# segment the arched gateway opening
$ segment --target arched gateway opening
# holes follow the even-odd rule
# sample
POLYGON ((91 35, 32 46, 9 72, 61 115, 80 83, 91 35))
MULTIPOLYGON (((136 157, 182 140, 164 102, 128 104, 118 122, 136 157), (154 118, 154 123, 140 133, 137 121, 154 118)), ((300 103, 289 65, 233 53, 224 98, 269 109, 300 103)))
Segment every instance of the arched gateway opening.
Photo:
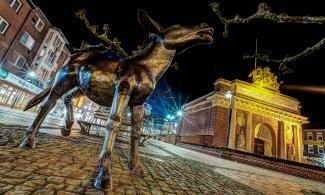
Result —
POLYGON ((267 156, 271 156, 271 157, 275 155, 273 151, 276 151, 272 149, 275 147, 275 137, 273 131, 273 130, 269 125, 265 124, 258 124, 256 127, 255 131, 254 140, 254 153, 263 155, 267 156))

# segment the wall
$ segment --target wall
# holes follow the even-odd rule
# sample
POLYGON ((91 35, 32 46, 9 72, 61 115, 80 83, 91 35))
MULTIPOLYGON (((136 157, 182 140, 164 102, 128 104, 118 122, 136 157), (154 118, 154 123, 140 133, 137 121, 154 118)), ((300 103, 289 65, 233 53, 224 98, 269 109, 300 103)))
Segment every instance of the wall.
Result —
POLYGON ((8 71, 14 74, 23 78, 27 73, 25 72, 29 69, 32 62, 35 57, 38 50, 42 42, 45 37, 50 26, 49 22, 47 20, 43 14, 37 9, 33 9, 28 16, 25 23, 24 23, 22 27, 18 33, 18 35, 14 41, 13 42, 4 61, 3 67, 8 71), (33 50, 30 50, 24 45, 20 43, 20 40, 25 31, 35 40, 35 43, 32 49, 33 50), (25 65, 20 69, 13 65, 14 64, 9 63, 9 61, 14 61, 15 57, 15 52, 19 53, 22 56, 27 59, 26 60, 25 65), (32 19, 37 13, 37 16, 41 18, 44 24, 44 26, 41 32, 37 30, 35 26, 32 21, 32 19))
POLYGON ((22 4, 17 14, 14 10, 13 10, 5 0, 1 0, 0 3, 0 11, 1 9, 0 16, 3 18, 9 23, 9 26, 6 31, 5 34, 0 34, 0 59, 4 59, 4 57, 8 49, 12 43, 24 22, 25 19, 29 13, 31 9, 31 6, 25 0, 21 0, 22 4))

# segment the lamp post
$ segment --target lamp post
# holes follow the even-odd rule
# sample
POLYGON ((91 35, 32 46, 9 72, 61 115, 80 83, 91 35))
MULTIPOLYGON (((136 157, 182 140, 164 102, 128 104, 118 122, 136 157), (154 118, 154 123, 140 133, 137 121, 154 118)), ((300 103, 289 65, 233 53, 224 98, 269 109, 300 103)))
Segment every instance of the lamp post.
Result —
POLYGON ((225 96, 228 100, 229 98, 229 108, 228 123, 227 137, 226 142, 226 147, 229 147, 229 139, 231 124, 232 115, 233 99, 233 94, 232 92, 228 90, 225 94, 225 96))
POLYGON ((176 130, 175 135, 174 145, 178 144, 177 143, 177 140, 180 136, 180 129, 179 124, 181 117, 182 119, 183 114, 182 110, 178 110, 176 114, 178 118, 177 119, 177 123, 175 123, 175 132, 176 130))

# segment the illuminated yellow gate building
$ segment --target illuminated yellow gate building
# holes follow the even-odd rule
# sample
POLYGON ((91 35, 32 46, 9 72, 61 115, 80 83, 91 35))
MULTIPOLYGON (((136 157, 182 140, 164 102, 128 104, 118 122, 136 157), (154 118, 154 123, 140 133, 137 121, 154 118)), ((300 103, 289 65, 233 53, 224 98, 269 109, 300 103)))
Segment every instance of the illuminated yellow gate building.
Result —
POLYGON ((307 117, 301 116, 300 109, 300 103, 297 99, 281 94, 278 90, 280 84, 276 82, 277 78, 270 71, 268 67, 254 69, 250 75, 253 79, 253 83, 249 83, 239 80, 235 80, 231 81, 223 79, 219 79, 214 83, 215 87, 214 91, 188 103, 183 106, 184 116, 180 123, 178 131, 180 138, 178 141, 215 147, 228 147, 233 149, 255 153, 267 156, 296 161, 301 161, 302 155, 302 125, 308 123, 307 117))

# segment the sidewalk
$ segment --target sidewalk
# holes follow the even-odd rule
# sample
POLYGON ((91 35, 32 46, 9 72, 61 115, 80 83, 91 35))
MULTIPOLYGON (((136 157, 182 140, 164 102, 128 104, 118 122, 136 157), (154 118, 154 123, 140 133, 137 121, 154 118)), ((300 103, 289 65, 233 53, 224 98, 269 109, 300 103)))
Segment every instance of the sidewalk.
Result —
MULTIPOLYGON (((149 140, 140 150, 141 159, 147 176, 142 178, 131 176, 128 169, 128 150, 127 145, 117 143, 114 152, 112 167, 112 173, 114 181, 114 190, 106 194, 148 194, 156 195, 163 194, 241 194, 312 194, 311 191, 325 193, 324 184, 304 179, 294 177, 221 159, 199 153, 155 140, 149 140)), ((0 125, 0 194, 58 194, 62 195, 75 194, 104 194, 104 192, 93 188, 91 184, 96 174, 96 165, 101 146, 101 140, 95 137, 80 136, 72 138, 67 138, 41 133, 37 141, 37 149, 23 149, 17 148, 23 136, 23 128, 0 125)))

